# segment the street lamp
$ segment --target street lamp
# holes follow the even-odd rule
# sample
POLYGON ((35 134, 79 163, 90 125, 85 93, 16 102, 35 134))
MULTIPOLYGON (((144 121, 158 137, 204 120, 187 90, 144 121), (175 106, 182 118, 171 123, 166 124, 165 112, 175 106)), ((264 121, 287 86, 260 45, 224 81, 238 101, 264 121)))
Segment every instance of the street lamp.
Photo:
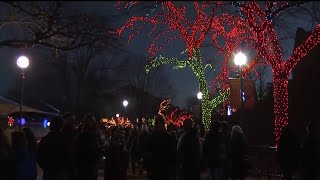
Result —
POLYGON ((242 122, 241 118, 243 110, 243 105, 244 107, 243 100, 243 95, 244 97, 243 90, 243 84, 242 86, 243 82, 242 71, 242 66, 246 64, 247 59, 246 55, 241 52, 240 52, 235 55, 234 61, 237 66, 239 66, 240 85, 240 99, 241 103, 240 112, 240 123, 242 122))
POLYGON ((17 60, 16 62, 17 66, 21 69, 21 73, 19 74, 21 74, 20 85, 20 120, 18 121, 19 123, 19 131, 21 131, 22 121, 22 113, 23 97, 23 79, 25 78, 24 73, 24 69, 26 69, 29 65, 29 59, 25 56, 20 56, 17 60))
POLYGON ((117 113, 116 116, 118 119, 120 115, 117 113))
POLYGON ((126 115, 127 115, 126 112, 126 108, 128 105, 128 101, 126 100, 124 100, 123 103, 125 114, 126 115))
POLYGON ((198 92, 197 94, 197 98, 199 101, 200 117, 200 121, 202 118, 202 103, 201 102, 203 94, 202 92, 198 92))
POLYGON ((198 92, 197 95, 197 99, 200 100, 201 100, 203 95, 202 92, 198 92))
POLYGON ((123 101, 123 105, 126 109, 127 104, 128 106, 128 101, 126 100, 123 101))

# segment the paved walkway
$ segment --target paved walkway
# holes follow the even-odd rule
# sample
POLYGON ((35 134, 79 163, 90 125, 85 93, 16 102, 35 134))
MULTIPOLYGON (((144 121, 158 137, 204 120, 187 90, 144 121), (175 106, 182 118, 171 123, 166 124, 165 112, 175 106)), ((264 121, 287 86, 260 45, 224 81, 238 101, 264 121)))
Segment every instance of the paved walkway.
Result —
MULTIPOLYGON (((148 178, 144 177, 145 176, 133 175, 130 169, 128 171, 128 180, 148 180, 148 178)), ((245 179, 247 180, 281 180, 281 178, 277 177, 270 177, 269 179, 266 177, 258 177, 250 176, 245 179)), ((104 180, 103 175, 103 170, 99 170, 99 176, 98 180, 104 180)), ((201 180, 204 180, 208 179, 205 177, 207 176, 206 174, 202 174, 201 180)), ((139 172, 139 170, 136 170, 136 172, 139 172)))
MULTIPOLYGON (((132 170, 128 170, 128 180, 149 180, 146 177, 137 175, 133 175, 131 171, 132 170)), ((249 176, 251 177, 247 177, 246 180, 281 180, 281 178, 276 177, 272 177, 268 179, 267 177, 257 177, 249 176)), ((98 174, 99 174, 98 180, 104 180, 104 171, 101 169, 100 169, 98 174)), ((38 169, 38 176, 37 180, 42 180, 42 171, 39 167, 38 169)), ((204 174, 202 174, 202 176, 201 180, 206 180, 206 175, 204 174)), ((136 171, 139 172, 139 170, 136 171)))

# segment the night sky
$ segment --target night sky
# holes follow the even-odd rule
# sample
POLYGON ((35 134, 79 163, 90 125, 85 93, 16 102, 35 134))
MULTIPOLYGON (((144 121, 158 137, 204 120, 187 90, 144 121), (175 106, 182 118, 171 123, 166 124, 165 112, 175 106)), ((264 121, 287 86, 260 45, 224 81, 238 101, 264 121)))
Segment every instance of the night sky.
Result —
MULTIPOLYGON (((175 91, 171 93, 176 94, 172 102, 180 107, 184 107, 186 102, 186 98, 194 96, 195 98, 198 91, 198 85, 196 77, 189 68, 178 70, 172 70, 172 66, 168 65, 166 68, 172 79, 175 91)), ((8 48, 2 47, 4 48, 0 48, 1 60, 2 62, 0 68, 0 95, 5 95, 9 89, 16 85, 17 81, 18 71, 16 65, 16 60, 22 52, 16 49, 8 48)), ((67 8, 71 11, 75 10, 82 11, 94 12, 99 15, 106 16, 110 16, 118 12, 113 6, 115 2, 91 1, 89 2, 65 2, 67 8)), ((150 44, 150 39, 148 39, 146 33, 142 33, 134 39, 129 45, 125 44, 125 48, 135 53, 148 57, 147 50, 150 44)), ((297 27, 302 27, 310 31, 310 22, 307 18, 294 19, 289 17, 288 21, 290 24, 290 29, 285 29, 289 34, 294 35, 297 27)), ((183 42, 175 41, 170 46, 164 47, 162 51, 159 54, 170 57, 176 57, 184 49, 183 42)), ((221 57, 216 56, 215 50, 211 48, 208 48, 203 51, 203 57, 208 59, 213 58, 219 58, 217 65, 222 61, 221 57)), ((286 49, 286 58, 288 54, 291 54, 294 40, 292 39, 287 40, 282 43, 284 49, 286 49)), ((124 17, 114 20, 113 27, 120 27, 128 17, 124 17)), ((34 60, 41 61, 45 61, 45 59, 40 59, 36 57, 30 57, 30 68, 28 68, 28 74, 32 75, 32 66, 34 60)), ((7 35, 4 30, 1 30, 0 38, 7 35)), ((271 81, 271 73, 269 73, 267 77, 267 82, 271 81)), ((123 43, 126 42, 127 37, 123 37, 123 43)), ((33 50, 32 56, 36 55, 36 50, 33 50)), ((280 31, 280 36, 284 32, 280 31)), ((218 72, 220 68, 216 68, 218 72)), ((207 75, 210 76, 209 72, 207 75)))

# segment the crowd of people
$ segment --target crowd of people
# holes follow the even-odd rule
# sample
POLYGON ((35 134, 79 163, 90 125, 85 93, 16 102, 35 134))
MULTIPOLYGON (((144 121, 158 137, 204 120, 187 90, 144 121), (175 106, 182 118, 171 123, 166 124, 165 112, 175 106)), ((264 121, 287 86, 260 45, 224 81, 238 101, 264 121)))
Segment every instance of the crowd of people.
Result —
MULTIPOLYGON (((43 170, 43 180, 97 180, 99 168, 104 167, 104 180, 126 180, 128 169, 131 168, 134 174, 144 174, 151 180, 201 180, 200 173, 208 168, 209 180, 246 179, 250 165, 248 158, 248 147, 245 136, 240 126, 228 124, 224 121, 213 120, 208 131, 203 136, 191 118, 184 120, 182 128, 166 124, 164 118, 160 115, 156 115, 154 126, 144 124, 136 125, 131 128, 118 126, 103 129, 103 136, 93 115, 86 115, 81 123, 77 125, 74 115, 67 113, 60 117, 54 117, 50 123, 50 132, 38 142, 29 128, 25 128, 21 131, 13 132, 11 136, 11 143, 9 143, 2 129, 0 129, 0 180, 37 180, 37 164, 43 170)), ((285 127, 282 134, 277 153, 280 166, 286 179, 290 179, 297 168, 297 156, 301 150, 290 129, 285 127)), ((307 137, 302 149, 305 179, 316 180, 317 176, 319 157, 316 156, 318 139, 314 138, 316 133, 314 126, 310 124, 307 137)))

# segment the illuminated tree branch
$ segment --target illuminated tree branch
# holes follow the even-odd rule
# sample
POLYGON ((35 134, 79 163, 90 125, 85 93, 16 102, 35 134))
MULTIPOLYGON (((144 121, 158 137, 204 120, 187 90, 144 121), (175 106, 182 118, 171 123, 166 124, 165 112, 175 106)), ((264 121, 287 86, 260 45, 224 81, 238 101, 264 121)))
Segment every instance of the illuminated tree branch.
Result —
MULTIPOLYGON (((199 81, 200 85, 200 90, 204 95, 206 98, 209 94, 208 93, 207 85, 204 85, 205 81, 204 76, 204 69, 209 66, 212 66, 209 64, 205 65, 205 67, 204 67, 200 64, 201 60, 195 60, 191 61, 183 60, 179 60, 176 58, 168 58, 161 56, 158 58, 156 58, 150 62, 151 63, 146 66, 146 70, 147 74, 152 68, 155 68, 161 65, 168 64, 173 64, 175 69, 185 68, 187 65, 191 68, 192 68, 194 73, 197 77, 199 81)), ((218 96, 213 99, 208 101, 207 108, 208 106, 208 111, 205 110, 205 113, 211 113, 212 109, 213 109, 225 101, 226 101, 230 94, 230 90, 229 88, 224 91, 220 92, 218 96)), ((198 56, 192 56, 195 58, 201 58, 199 57, 199 53, 198 56)), ((198 51, 194 51, 195 54, 198 51)))
MULTIPOLYGON (((278 144, 281 133, 284 126, 288 125, 288 80, 290 72, 301 59, 307 55, 310 50, 320 43, 320 25, 319 23, 307 40, 296 48, 291 56, 287 60, 283 60, 282 51, 280 47, 279 40, 277 36, 271 19, 264 18, 268 16, 268 10, 271 7, 267 7, 267 14, 255 1, 251 1, 246 4, 242 4, 240 8, 245 17, 252 36, 256 42, 254 47, 258 55, 262 57, 265 62, 271 67, 273 75, 274 99, 274 113, 275 119, 274 121, 275 129, 274 133, 275 137, 276 145, 278 144)), ((293 7, 294 4, 287 3, 279 4, 275 3, 274 6, 278 5, 278 9, 272 14, 279 15, 281 11, 287 9, 284 7, 293 7)), ((302 3, 298 3, 295 5, 299 5, 302 3)))
MULTIPOLYGON (((142 16, 130 18, 123 26, 118 29, 117 34, 121 36, 126 29, 131 29, 136 31, 130 33, 128 40, 129 42, 136 35, 141 33, 142 28, 148 24, 152 24, 152 29, 149 31, 148 36, 154 35, 153 40, 150 45, 148 52, 152 59, 164 46, 176 39, 180 39, 184 41, 187 49, 188 60, 184 61, 180 61, 176 59, 168 59, 161 57, 152 61, 146 68, 147 73, 152 67, 156 67, 163 64, 174 64, 176 69, 186 67, 187 64, 192 70, 198 79, 199 85, 199 90, 203 93, 202 102, 202 117, 206 128, 208 128, 211 120, 211 112, 218 99, 226 99, 224 98, 219 98, 211 104, 209 97, 210 96, 207 82, 204 73, 208 65, 203 66, 200 49, 206 38, 211 38, 214 45, 225 58, 222 73, 219 77, 217 82, 221 83, 223 87, 222 92, 228 91, 228 73, 230 69, 228 61, 230 61, 232 53, 240 43, 245 43, 247 37, 243 35, 246 34, 246 29, 241 24, 241 18, 233 15, 225 14, 217 15, 217 9, 225 6, 224 2, 217 1, 191 2, 194 6, 195 10, 195 18, 191 20, 188 18, 189 12, 187 6, 182 2, 175 4, 177 2, 165 1, 160 3, 162 12, 153 13, 153 16, 142 16), (227 40, 227 45, 221 45, 217 42, 220 35, 227 40), (155 30, 161 27, 161 32, 157 34, 154 34, 155 30), (229 31, 230 26, 231 26, 231 30, 229 31), (158 43, 162 41, 162 44, 158 43)), ((117 7, 121 6, 130 7, 130 3, 117 3, 117 7)), ((135 0, 132 4, 137 5, 135 0)))
POLYGON ((179 60, 176 58, 168 58, 161 56, 160 57, 156 57, 154 60, 150 61, 150 63, 146 65, 145 69, 148 74, 152 68, 155 68, 161 65, 168 64, 172 64, 174 65, 173 69, 180 69, 186 67, 186 65, 190 64, 190 62, 189 61, 179 60))

